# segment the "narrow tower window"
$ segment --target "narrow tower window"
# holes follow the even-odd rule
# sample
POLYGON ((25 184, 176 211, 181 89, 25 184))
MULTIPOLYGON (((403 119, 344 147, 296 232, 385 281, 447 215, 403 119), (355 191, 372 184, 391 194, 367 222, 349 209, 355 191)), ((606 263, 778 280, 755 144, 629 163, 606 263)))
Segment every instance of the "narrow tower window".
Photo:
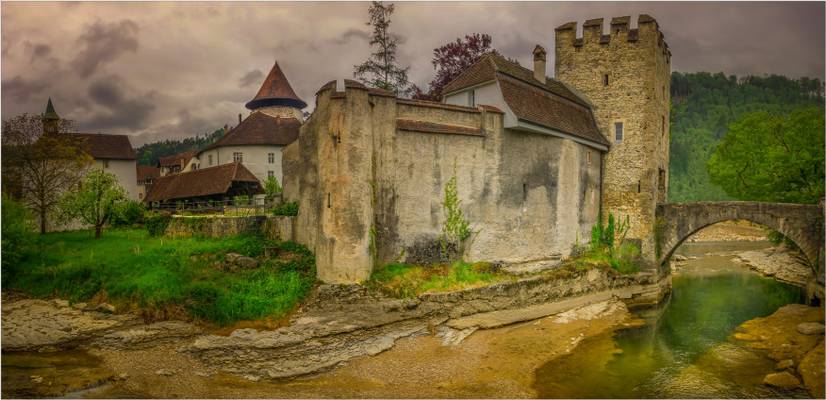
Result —
POLYGON ((608 86, 609 84, 609 78, 608 74, 604 74, 603 77, 603 84, 604 86, 608 86))
POLYGON ((470 90, 468 96, 468 103, 470 107, 475 107, 475 90, 470 90))
POLYGON ((621 122, 615 122, 615 142, 618 143, 622 142, 623 138, 623 123, 621 122))

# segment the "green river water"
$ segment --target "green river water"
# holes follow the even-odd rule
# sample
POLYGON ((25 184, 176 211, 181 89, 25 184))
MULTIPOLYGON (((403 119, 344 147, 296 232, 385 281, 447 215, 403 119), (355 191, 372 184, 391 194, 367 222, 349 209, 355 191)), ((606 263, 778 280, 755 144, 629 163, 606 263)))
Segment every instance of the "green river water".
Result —
POLYGON ((765 247, 765 243, 738 243, 714 244, 686 244, 681 250, 683 254, 700 256, 695 260, 691 260, 673 276, 673 290, 667 302, 658 308, 646 310, 638 314, 648 322, 640 328, 622 330, 586 340, 570 355, 545 365, 536 371, 536 388, 540 397, 553 398, 770 398, 807 397, 804 391, 782 392, 773 390, 761 383, 765 374, 773 371, 773 362, 727 339, 741 323, 754 318, 770 315, 783 305, 803 302, 804 290, 759 275, 730 261, 730 256, 703 255, 709 252, 765 247))

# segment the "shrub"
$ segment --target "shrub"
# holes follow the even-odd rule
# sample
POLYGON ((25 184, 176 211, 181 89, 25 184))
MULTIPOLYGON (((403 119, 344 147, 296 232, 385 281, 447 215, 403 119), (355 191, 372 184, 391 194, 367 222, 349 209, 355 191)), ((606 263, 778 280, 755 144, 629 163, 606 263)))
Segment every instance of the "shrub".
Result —
POLYGON ((271 201, 278 195, 282 193, 283 189, 277 179, 273 176, 268 178, 264 185, 265 193, 265 197, 267 201, 271 201))
POLYGON ((21 203, 4 194, 0 206, 2 210, 2 221, 0 221, 2 228, 2 268, 3 274, 7 273, 10 267, 14 267, 24 259, 28 251, 28 246, 31 241, 33 234, 33 226, 31 217, 27 208, 21 203))
POLYGON ((111 220, 111 225, 114 227, 122 227, 133 226, 144 222, 145 206, 140 202, 129 200, 119 204, 116 208, 115 212, 111 220))
POLYGON ((780 232, 772 229, 768 231, 767 238, 772 244, 776 246, 783 244, 792 249, 799 249, 796 243, 780 232))
POLYGON ((171 220, 171 215, 164 213, 152 213, 145 217, 145 226, 150 236, 162 236, 165 232, 171 220))
POLYGON ((299 206, 298 202, 286 202, 275 206, 272 211, 274 215, 285 216, 298 216, 299 206))

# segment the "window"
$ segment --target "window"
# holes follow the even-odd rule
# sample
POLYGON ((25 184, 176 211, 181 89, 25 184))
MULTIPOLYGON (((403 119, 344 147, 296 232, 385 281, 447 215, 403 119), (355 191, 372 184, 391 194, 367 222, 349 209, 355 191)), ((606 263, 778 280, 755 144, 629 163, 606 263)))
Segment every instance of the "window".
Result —
POLYGON ((208 156, 208 162, 211 167, 213 164, 213 155, 211 154, 209 155, 208 156))
POLYGON ((664 136, 665 130, 665 116, 662 116, 661 125, 661 136, 664 136))
POLYGON ((275 161, 275 154, 273 153, 268 153, 268 163, 273 164, 275 161))
POLYGON ((592 152, 589 150, 587 150, 587 164, 589 167, 592 163, 592 152))
POLYGON ((604 74, 603 77, 603 84, 604 86, 608 86, 609 84, 609 78, 608 74, 604 74))
POLYGON ((268 178, 273 178, 274 176, 274 171, 268 171, 268 178))
POLYGON ((243 163, 243 153, 239 152, 234 152, 233 155, 233 162, 239 163, 243 163))
POLYGON ((622 142, 623 138, 623 123, 621 122, 615 122, 615 142, 618 143, 622 142))
POLYGON ((469 102, 468 102, 470 107, 475 107, 475 90, 470 90, 468 96, 469 102))

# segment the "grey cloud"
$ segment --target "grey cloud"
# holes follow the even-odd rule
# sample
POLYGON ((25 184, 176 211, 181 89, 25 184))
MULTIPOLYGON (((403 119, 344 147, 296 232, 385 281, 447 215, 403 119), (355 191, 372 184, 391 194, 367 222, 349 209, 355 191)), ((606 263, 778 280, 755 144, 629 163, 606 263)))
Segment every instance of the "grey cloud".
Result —
POLYGON ((98 21, 87 27, 85 31, 78 39, 81 49, 73 63, 82 77, 90 77, 100 66, 115 60, 123 53, 128 51, 135 52, 138 48, 138 34, 139 28, 136 22, 127 19, 116 23, 105 23, 98 21))
POLYGON ((263 80, 264 76, 263 72, 259 69, 255 69, 250 71, 243 76, 239 80, 239 87, 242 88, 249 87, 261 82, 263 80))
POLYGON ((112 76, 95 82, 90 85, 87 93, 94 103, 98 105, 92 115, 83 121, 79 121, 81 125, 87 126, 93 130, 103 130, 115 128, 125 128, 135 130, 145 128, 151 114, 156 109, 154 92, 142 93, 126 93, 129 89, 120 77, 112 76))
POLYGON ((370 33, 364 30, 352 28, 346 30, 341 36, 330 41, 333 45, 341 45, 345 44, 351 40, 351 39, 355 39, 355 41, 368 42, 370 38, 370 33))
POLYGON ((11 97, 14 102, 27 102, 32 96, 36 97, 41 94, 48 86, 47 82, 35 80, 31 81, 25 80, 19 75, 7 80, 2 80, 2 86, 3 98, 11 97))

